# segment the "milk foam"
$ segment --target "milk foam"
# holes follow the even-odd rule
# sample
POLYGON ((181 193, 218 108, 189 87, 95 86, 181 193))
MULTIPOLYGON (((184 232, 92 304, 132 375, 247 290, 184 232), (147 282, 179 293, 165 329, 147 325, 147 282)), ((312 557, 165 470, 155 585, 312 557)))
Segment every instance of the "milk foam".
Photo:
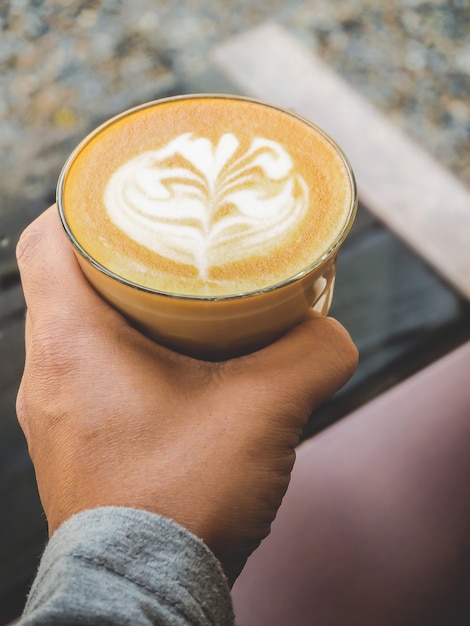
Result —
POLYGON ((309 203, 309 189, 304 179, 294 171, 291 157, 280 143, 260 137, 254 138, 248 148, 242 149, 240 142, 233 133, 223 134, 216 144, 193 133, 183 133, 158 150, 146 151, 128 160, 113 173, 105 188, 103 200, 111 221, 129 237, 139 244, 174 262, 194 266, 203 280, 207 279, 211 267, 242 260, 269 251, 293 232, 306 214, 309 203))

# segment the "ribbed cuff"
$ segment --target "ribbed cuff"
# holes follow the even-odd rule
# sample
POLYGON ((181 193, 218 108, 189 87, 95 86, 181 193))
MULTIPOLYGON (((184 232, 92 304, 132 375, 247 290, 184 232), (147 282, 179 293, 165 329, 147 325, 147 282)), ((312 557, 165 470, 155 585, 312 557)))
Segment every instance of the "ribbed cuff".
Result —
POLYGON ((51 624, 95 623, 106 624, 178 624, 232 626, 234 622, 229 587, 219 562, 202 541, 174 522, 146 511, 120 507, 103 507, 79 513, 63 524, 54 534, 45 551, 25 609, 22 624, 46 623, 51 624))

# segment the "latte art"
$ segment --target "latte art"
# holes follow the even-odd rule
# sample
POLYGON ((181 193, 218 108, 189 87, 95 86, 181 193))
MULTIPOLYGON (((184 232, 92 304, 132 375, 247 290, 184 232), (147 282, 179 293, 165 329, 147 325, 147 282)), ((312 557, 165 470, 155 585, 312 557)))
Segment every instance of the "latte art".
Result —
POLYGON ((75 151, 64 170, 60 194, 65 220, 78 249, 97 266, 138 288, 179 296, 205 299, 245 296, 291 281, 329 256, 354 208, 353 186, 344 158, 330 139, 310 123, 282 109, 238 97, 202 95, 167 99, 147 104, 117 116, 94 131, 75 151))
POLYGON ((139 244, 175 263, 195 266, 202 280, 209 279, 211 268, 265 253, 277 246, 282 239, 294 232, 306 214, 309 204, 309 189, 303 178, 293 170, 293 162, 286 150, 277 142, 260 137, 253 138, 248 148, 242 149, 240 142, 233 133, 224 133, 216 143, 189 132, 178 136, 160 149, 141 153, 120 166, 112 175, 104 191, 104 204, 111 221, 130 238, 139 244))

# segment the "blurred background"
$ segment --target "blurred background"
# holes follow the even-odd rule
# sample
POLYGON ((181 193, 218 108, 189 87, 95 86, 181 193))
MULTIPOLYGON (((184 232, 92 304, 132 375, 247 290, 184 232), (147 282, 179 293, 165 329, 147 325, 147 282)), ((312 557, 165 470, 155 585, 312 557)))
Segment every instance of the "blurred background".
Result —
MULTIPOLYGON (((45 539, 45 522, 37 496, 33 474, 21 432, 16 424, 14 401, 22 370, 24 302, 13 252, 23 227, 54 201, 56 181, 64 161, 78 142, 98 123, 135 104, 169 95, 199 91, 238 91, 209 64, 209 52, 220 43, 267 21, 278 23, 327 64, 395 124, 451 171, 466 187, 470 187, 470 0, 351 0, 333 2, 329 0, 236 0, 120 0, 0 0, 0 275, 0 625, 19 615, 45 539)), ((468 303, 361 206, 360 227, 345 248, 339 272, 333 313, 350 329, 362 353, 361 367, 351 384, 316 415, 306 436, 312 435, 359 404, 458 344, 469 335, 468 303), (364 306, 388 312, 372 329, 364 321, 364 306), (375 274, 364 269, 376 267, 375 274)))

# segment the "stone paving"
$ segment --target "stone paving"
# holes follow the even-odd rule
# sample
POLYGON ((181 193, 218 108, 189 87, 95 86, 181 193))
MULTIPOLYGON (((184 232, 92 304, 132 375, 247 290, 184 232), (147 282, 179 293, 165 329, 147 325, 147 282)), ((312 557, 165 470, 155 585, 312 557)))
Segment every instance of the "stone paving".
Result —
POLYGON ((133 104, 183 89, 187 78, 199 74, 207 64, 207 51, 219 41, 269 19, 277 21, 298 37, 423 145, 470 186, 470 10, 469 0, 396 0, 332 2, 328 0, 252 1, 198 0, 154 2, 146 0, 128 2, 96 0, 14 0, 0 4, 0 167, 2 171, 0 215, 19 200, 36 202, 39 211, 51 196, 60 167, 71 148, 97 122, 133 104))

